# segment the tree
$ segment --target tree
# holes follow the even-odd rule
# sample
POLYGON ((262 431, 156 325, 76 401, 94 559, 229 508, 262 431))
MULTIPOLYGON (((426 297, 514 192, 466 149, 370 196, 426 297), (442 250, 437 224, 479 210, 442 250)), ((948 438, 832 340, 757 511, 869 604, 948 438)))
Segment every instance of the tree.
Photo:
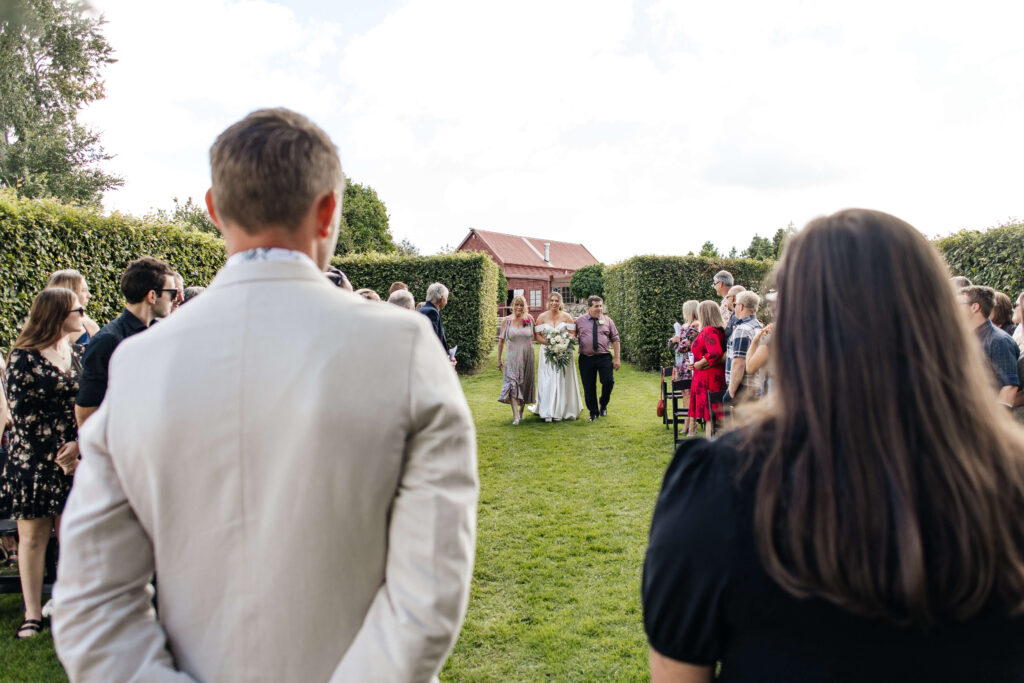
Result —
POLYGON ((786 241, 793 235, 796 233, 796 228, 792 221, 790 221, 787 227, 778 229, 773 238, 773 245, 774 257, 777 261, 782 256, 786 241))
POLYGON ((403 256, 416 256, 420 255, 420 250, 410 240, 403 238, 396 246, 398 253, 403 256))
POLYGON ((7 0, 0 28, 0 187, 13 187, 18 195, 31 198, 50 196, 69 203, 98 205, 104 191, 123 184, 122 179, 99 170, 98 164, 111 158, 99 145, 99 135, 77 121, 78 112, 86 105, 105 96, 100 71, 106 64, 113 63, 112 50, 100 30, 104 20, 85 16, 83 5, 65 0, 7 0))
POLYGON ((714 258, 721 258, 721 254, 711 241, 706 241, 702 246, 698 255, 699 257, 714 258))
POLYGON ((776 256, 772 242, 766 238, 755 234, 750 245, 742 254, 743 257, 761 260, 771 260, 776 256))
POLYGON ((392 239, 386 206, 372 187, 363 185, 346 178, 346 185, 343 202, 342 215, 342 222, 336 254, 371 252, 392 253, 399 251, 392 239))
POLYGON ((587 298, 592 295, 603 296, 603 274, 604 266, 602 263, 583 266, 575 271, 571 277, 570 282, 570 288, 571 296, 576 300, 582 300, 587 298))
POLYGON ((737 256, 737 250, 735 246, 733 246, 730 250, 729 254, 728 255, 729 258, 736 258, 737 256))

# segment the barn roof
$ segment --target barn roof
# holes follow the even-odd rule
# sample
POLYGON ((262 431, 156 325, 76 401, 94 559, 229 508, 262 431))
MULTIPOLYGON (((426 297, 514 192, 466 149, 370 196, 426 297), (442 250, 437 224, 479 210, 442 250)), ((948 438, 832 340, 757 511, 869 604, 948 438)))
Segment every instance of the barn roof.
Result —
POLYGON ((600 263, 582 244, 564 242, 555 240, 527 237, 476 229, 472 229, 459 246, 460 250, 474 233, 488 246, 499 262, 504 266, 515 265, 573 271, 583 266, 600 263), (545 243, 550 245, 550 262, 544 262, 545 243))

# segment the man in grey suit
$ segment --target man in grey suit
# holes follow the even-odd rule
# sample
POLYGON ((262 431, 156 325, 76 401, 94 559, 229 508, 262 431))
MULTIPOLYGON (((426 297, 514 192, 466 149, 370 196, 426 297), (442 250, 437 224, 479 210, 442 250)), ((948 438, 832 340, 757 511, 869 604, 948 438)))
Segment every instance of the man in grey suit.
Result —
POLYGON ((60 577, 54 592, 53 632, 58 654, 72 681, 174 680, 426 681, 437 676, 464 618, 472 568, 478 487, 474 427, 456 375, 437 348, 429 321, 392 306, 377 306, 334 286, 322 275, 336 242, 344 181, 336 149, 323 130, 287 109, 256 111, 221 133, 211 150, 212 184, 206 203, 225 240, 229 260, 205 293, 146 334, 127 339, 113 355, 106 399, 81 431, 83 459, 63 517, 60 577), (153 611, 150 581, 159 576, 158 609, 153 611))

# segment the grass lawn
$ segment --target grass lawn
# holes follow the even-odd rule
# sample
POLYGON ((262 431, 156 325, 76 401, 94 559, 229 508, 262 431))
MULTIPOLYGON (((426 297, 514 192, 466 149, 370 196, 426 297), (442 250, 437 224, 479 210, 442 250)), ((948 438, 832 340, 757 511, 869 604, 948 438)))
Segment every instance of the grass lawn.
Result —
MULTIPOLYGON (((642 680, 647 678, 647 649, 641 621, 639 585, 648 524, 663 473, 671 456, 671 437, 653 413, 658 396, 658 376, 624 365, 618 373, 607 419, 547 424, 529 414, 520 426, 511 426, 511 408, 496 401, 502 380, 493 355, 483 370, 461 380, 477 425, 481 487, 476 564, 467 619, 451 657, 440 675, 443 681, 583 681, 642 680)), ((40 637, 16 642, 12 635, 22 619, 20 594, 0 596, 0 681, 58 681, 66 679, 54 653, 49 628, 40 637)))

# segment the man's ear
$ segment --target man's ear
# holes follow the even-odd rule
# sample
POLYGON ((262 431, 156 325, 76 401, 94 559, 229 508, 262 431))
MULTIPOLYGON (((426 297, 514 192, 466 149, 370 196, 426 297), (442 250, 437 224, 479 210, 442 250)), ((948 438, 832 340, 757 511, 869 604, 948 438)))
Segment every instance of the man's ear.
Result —
POLYGON ((322 239, 326 238, 330 235, 331 227, 335 212, 338 207, 338 200, 337 193, 333 191, 321 197, 317 202, 315 207, 316 217, 317 236, 322 239))
POLYGON ((216 212, 212 194, 212 187, 206 191, 205 200, 209 216, 219 231, 223 234, 223 229, 216 212))
POLYGON ((151 306, 155 305, 156 300, 157 298, 157 294, 155 290, 150 290, 146 295, 145 302, 151 306))

